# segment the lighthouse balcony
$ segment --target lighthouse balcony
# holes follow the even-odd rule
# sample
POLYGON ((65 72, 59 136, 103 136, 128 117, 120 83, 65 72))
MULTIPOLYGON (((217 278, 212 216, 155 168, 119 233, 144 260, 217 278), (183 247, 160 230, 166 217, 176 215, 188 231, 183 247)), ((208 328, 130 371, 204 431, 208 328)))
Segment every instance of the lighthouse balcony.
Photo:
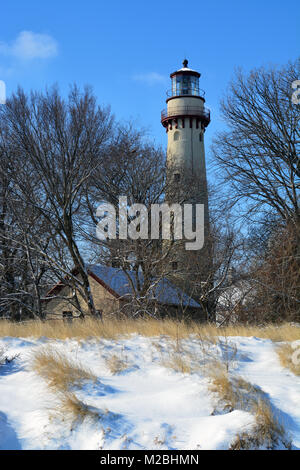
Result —
POLYGON ((168 99, 175 97, 190 96, 195 96, 204 99, 205 95, 205 91, 196 86, 189 86, 185 87, 181 86, 173 86, 171 89, 167 90, 166 94, 168 99))
POLYGON ((173 120, 177 121, 179 118, 183 119, 187 117, 196 119, 198 124, 199 120, 205 128, 210 122, 210 110, 202 106, 195 106, 179 105, 177 106, 173 106, 168 109, 163 109, 161 113, 161 122, 164 127, 168 127, 168 125, 173 120))

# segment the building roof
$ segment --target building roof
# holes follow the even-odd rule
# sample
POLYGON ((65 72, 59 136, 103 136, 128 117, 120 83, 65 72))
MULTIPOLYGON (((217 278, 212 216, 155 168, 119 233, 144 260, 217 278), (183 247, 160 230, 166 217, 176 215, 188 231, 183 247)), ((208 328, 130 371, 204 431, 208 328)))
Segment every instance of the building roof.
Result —
POLYGON ((193 75, 199 78, 201 75, 200 73, 195 70, 191 69, 187 66, 188 64, 188 60, 185 59, 183 62, 183 67, 170 74, 171 79, 173 76, 178 74, 193 75))
MULTIPOLYGON (((109 267, 96 264, 98 265, 87 265, 88 271, 96 281, 100 282, 100 283, 118 297, 124 298, 132 295, 133 293, 131 281, 134 287, 136 284, 136 280, 135 273, 131 271, 125 271, 120 268, 109 267)), ((158 281, 150 291, 149 295, 151 299, 155 300, 162 304, 187 306, 196 308, 200 308, 200 306, 196 301, 192 299, 176 286, 170 282, 167 278, 163 278, 158 281)), ((142 273, 139 274, 141 281, 142 279, 142 273)))
POLYGON ((194 72, 199 73, 195 70, 191 69, 187 67, 183 67, 179 69, 176 71, 176 73, 181 72, 194 72))

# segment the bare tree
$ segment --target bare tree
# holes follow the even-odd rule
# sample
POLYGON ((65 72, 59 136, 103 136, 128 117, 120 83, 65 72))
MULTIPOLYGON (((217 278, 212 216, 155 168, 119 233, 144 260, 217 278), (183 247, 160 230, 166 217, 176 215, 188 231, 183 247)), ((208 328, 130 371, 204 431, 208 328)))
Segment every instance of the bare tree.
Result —
POLYGON ((299 164, 300 130, 299 131, 300 106, 293 103, 291 99, 292 91, 292 82, 300 77, 300 60, 279 69, 257 69, 245 77, 240 70, 231 84, 226 98, 221 104, 221 111, 228 130, 220 133, 214 141, 213 154, 219 172, 221 171, 222 183, 226 182, 230 185, 233 202, 242 202, 238 208, 248 216, 263 210, 270 210, 278 215, 282 220, 290 221, 299 227, 300 214, 299 207, 299 198, 300 168, 299 164))
POLYGON ((252 321, 262 321, 298 318, 299 312, 300 233, 300 210, 299 205, 300 183, 300 161, 299 157, 300 141, 300 106, 292 102, 292 82, 300 77, 300 59, 281 68, 257 69, 246 75, 239 70, 229 88, 227 96, 221 104, 221 110, 228 129, 220 133, 214 141, 213 154, 223 186, 227 184, 230 190, 227 194, 231 204, 236 205, 238 215, 250 228, 248 251, 248 277, 254 284, 254 295, 252 295, 252 321), (258 236, 259 224, 262 228, 258 236))
MULTIPOLYGON (((132 294, 130 302, 132 315, 139 313, 153 314, 153 299, 149 303, 149 294, 167 272, 165 268, 167 255, 162 252, 161 240, 152 240, 150 236, 151 219, 147 217, 148 228, 147 233, 147 239, 137 235, 136 239, 119 239, 119 220, 117 220, 117 240, 100 241, 96 237, 95 229, 99 220, 96 215, 97 206, 104 201, 112 204, 117 208, 120 196, 126 196, 128 208, 133 204, 144 204, 150 213, 151 204, 156 204, 163 201, 165 186, 165 164, 163 151, 145 139, 142 132, 135 130, 130 124, 125 126, 119 126, 103 166, 94 173, 90 187, 86 194, 86 199, 91 218, 91 226, 86 236, 92 247, 99 246, 91 260, 122 269, 126 275, 128 282, 131 286, 132 294)), ((125 219, 128 224, 137 219, 138 214, 128 214, 125 219)))
POLYGON ((251 262, 249 266, 249 270, 254 290, 253 301, 251 307, 251 314, 254 321, 299 321, 300 317, 300 259, 298 253, 299 248, 294 224, 284 224, 279 221, 270 228, 270 221, 266 221, 261 227, 260 231, 256 233, 255 241, 257 246, 253 249, 253 239, 249 252, 252 256, 251 262))
POLYGON ((34 208, 52 228, 61 242, 67 249, 74 268, 78 274, 77 280, 81 287, 90 313, 95 314, 85 263, 81 253, 79 232, 77 225, 86 191, 86 188, 93 173, 101 164, 111 135, 112 119, 109 109, 102 109, 96 105, 96 101, 90 90, 86 88, 82 94, 75 85, 71 90, 68 99, 64 100, 55 88, 44 93, 33 92, 28 96, 21 89, 8 100, 6 106, 1 108, 1 118, 6 128, 6 146, 17 161, 28 162, 27 172, 23 171, 14 164, 10 168, 10 175, 17 190, 21 194, 26 206, 34 208), (28 178, 32 178, 40 184, 28 193, 28 178))

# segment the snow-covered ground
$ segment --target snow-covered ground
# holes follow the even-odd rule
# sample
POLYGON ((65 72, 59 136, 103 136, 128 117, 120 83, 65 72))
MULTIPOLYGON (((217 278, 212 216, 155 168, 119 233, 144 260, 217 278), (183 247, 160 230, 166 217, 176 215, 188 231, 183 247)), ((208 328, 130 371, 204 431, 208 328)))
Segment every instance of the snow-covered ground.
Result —
MULTIPOLYGON (((167 366, 175 345, 166 337, 146 338, 137 334, 117 341, 101 339, 54 341, 56 347, 92 370, 99 379, 94 383, 87 383, 73 393, 94 412, 96 419, 88 417, 81 422, 75 423, 52 414, 58 406, 57 396, 50 390, 42 377, 32 370, 32 353, 50 342, 46 339, 0 338, 0 345, 8 356, 20 354, 15 360, 0 367, 0 449, 228 449, 236 436, 244 431, 251 431, 255 422, 254 417, 250 412, 237 409, 232 411, 217 411, 217 397, 211 392, 209 379, 200 367, 188 373, 179 372, 167 366), (113 355, 118 356, 127 365, 126 369, 114 375, 110 371, 107 361, 113 355)), ((232 373, 237 374, 260 389, 270 401, 274 413, 283 423, 292 440, 293 448, 300 448, 300 378, 281 366, 271 340, 252 337, 231 337, 229 345, 224 340, 219 344, 208 347, 228 361, 228 350, 233 353, 229 363, 232 373)), ((197 337, 191 337, 182 341, 181 347, 191 362, 205 363, 203 345, 197 337)))

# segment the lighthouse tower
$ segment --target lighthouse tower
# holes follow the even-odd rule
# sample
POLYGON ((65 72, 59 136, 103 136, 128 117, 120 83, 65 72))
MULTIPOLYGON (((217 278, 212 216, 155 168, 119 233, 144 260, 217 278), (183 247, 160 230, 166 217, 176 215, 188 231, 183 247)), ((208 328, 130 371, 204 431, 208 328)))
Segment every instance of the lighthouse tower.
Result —
POLYGON ((210 121, 210 112, 205 107, 204 91, 199 88, 199 83, 200 73, 188 68, 188 61, 184 59, 182 68, 174 72, 170 75, 172 82, 172 88, 167 93, 167 109, 163 110, 161 114, 161 121, 168 134, 167 164, 173 166, 177 166, 183 170, 188 169, 196 175, 205 177, 204 132, 210 121))
MULTIPOLYGON (((188 67, 188 61, 184 59, 182 68, 170 74, 172 86, 167 93, 167 108, 161 112, 161 122, 166 130, 168 138, 167 153, 167 185, 166 198, 168 203, 183 203, 204 204, 205 235, 206 239, 209 229, 209 219, 204 139, 205 130, 210 122, 210 112, 205 106, 204 91, 199 88, 200 73, 188 67)), ((194 264, 199 262, 199 257, 202 257, 202 264, 207 255, 203 247, 199 252, 178 252, 177 259, 172 261, 174 271, 186 268, 192 275, 195 268, 194 264)))

